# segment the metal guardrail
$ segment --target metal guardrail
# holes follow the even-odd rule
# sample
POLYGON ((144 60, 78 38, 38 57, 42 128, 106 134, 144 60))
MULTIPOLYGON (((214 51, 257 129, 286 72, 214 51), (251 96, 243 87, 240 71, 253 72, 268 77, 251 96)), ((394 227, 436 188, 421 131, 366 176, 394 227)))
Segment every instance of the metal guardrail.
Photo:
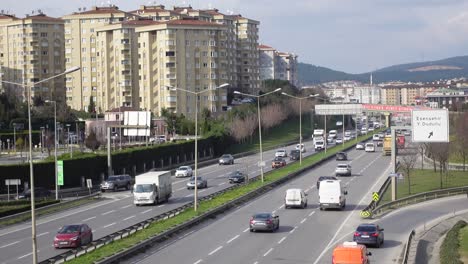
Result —
POLYGON ((402 264, 407 264, 408 260, 409 253, 411 246, 412 241, 416 233, 415 234, 415 230, 412 230, 408 238, 406 245, 404 249, 403 256, 402 264))
MULTIPOLYGON (((104 264, 117 262, 126 256, 149 246, 154 246, 154 243, 161 242, 167 239, 173 235, 201 222, 212 216, 222 212, 239 204, 242 204, 254 197, 257 197, 279 185, 301 174, 305 171, 315 167, 335 157, 335 154, 330 154, 314 164, 303 168, 293 173, 291 173, 273 182, 267 184, 259 188, 209 211, 186 222, 163 232, 122 251, 115 254, 103 260, 95 263, 104 264)), ((150 224, 164 220, 175 216, 187 209, 193 207, 193 201, 167 212, 145 220, 122 230, 113 233, 94 241, 89 245, 82 246, 74 250, 67 251, 61 254, 40 262, 40 264, 61 263, 72 259, 92 251, 102 246, 123 238, 128 236, 142 229, 147 228, 150 224)), ((244 184, 238 184, 200 198, 199 201, 210 200, 226 192, 239 187, 244 184)), ((249 182, 258 181, 259 176, 249 179, 249 182)), ((355 147, 352 145, 342 151, 346 151, 355 147)))
POLYGON ((431 191, 413 195, 403 198, 377 206, 376 208, 372 210, 373 215, 379 215, 391 209, 397 208, 408 205, 412 204, 445 197, 463 194, 468 194, 468 185, 463 187, 458 187, 450 188, 439 190, 431 191))
MULTIPOLYGON (((375 208, 379 205, 380 201, 381 200, 376 201, 372 200, 369 205, 362 210, 360 215, 364 218, 372 218, 374 213, 373 212, 375 208)), ((383 195, 386 191, 391 183, 391 179, 389 176, 382 185, 378 191, 379 197, 383 197, 383 195)))

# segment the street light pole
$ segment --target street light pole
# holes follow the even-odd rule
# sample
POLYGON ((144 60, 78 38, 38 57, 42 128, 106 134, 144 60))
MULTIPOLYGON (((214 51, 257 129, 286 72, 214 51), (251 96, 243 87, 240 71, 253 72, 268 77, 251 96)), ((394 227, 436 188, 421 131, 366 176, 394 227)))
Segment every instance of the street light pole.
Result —
POLYGON ((56 105, 56 101, 48 100, 44 101, 47 103, 53 103, 54 105, 54 151, 55 171, 55 199, 58 200, 59 198, 58 176, 57 161, 57 118, 56 105))
POLYGON ((28 134, 29 138, 29 152, 30 158, 29 162, 30 172, 30 176, 31 212, 31 227, 32 232, 31 236, 32 242, 32 252, 33 264, 38 264, 37 249, 36 222, 35 213, 35 203, 34 180, 33 168, 32 151, 32 138, 31 115, 31 89, 38 84, 45 82, 58 77, 64 75, 74 72, 80 69, 80 67, 74 67, 69 69, 64 72, 45 79, 37 82, 30 85, 26 85, 25 83, 18 83, 0 80, 0 82, 24 87, 27 91, 28 122, 29 128, 28 134))
POLYGON ((195 95, 195 155, 194 159, 195 165, 194 172, 194 211, 197 211, 198 207, 198 178, 197 180, 198 174, 198 121, 198 95, 205 92, 210 91, 229 86, 228 82, 223 84, 213 89, 209 89, 197 92, 195 92, 188 90, 176 87, 166 86, 172 90, 179 90, 190 93, 195 95))
POLYGON ((250 94, 242 93, 238 91, 234 91, 235 94, 239 94, 251 97, 257 98, 257 104, 258 108, 257 110, 258 114, 259 128, 259 138, 260 156, 260 160, 259 165, 261 174, 261 178, 262 184, 264 181, 263 162, 262 140, 261 133, 261 122, 260 103, 260 98, 267 95, 280 91, 283 88, 278 88, 273 91, 260 95, 254 95, 250 94))

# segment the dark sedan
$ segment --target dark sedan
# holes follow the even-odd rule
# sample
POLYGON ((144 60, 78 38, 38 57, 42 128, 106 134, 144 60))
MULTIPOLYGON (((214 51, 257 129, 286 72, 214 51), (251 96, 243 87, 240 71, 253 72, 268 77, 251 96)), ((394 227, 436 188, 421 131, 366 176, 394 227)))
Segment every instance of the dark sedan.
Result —
POLYGON ((279 157, 275 157, 275 158, 272 162, 272 168, 274 169, 276 168, 280 168, 286 166, 286 162, 283 158, 279 157))
POLYGON ((347 160, 347 154, 344 152, 338 152, 336 155, 336 160, 338 161, 347 160))
MULTIPOLYGON (((37 198, 45 198, 50 197, 52 193, 49 190, 42 187, 35 187, 34 190, 34 197, 37 198)), ((29 189, 18 195, 18 199, 30 199, 31 197, 31 189, 29 189)))
POLYGON ((234 157, 230 154, 226 154, 222 155, 219 159, 219 165, 234 164, 234 157))
POLYGON ((266 231, 270 231, 272 232, 279 229, 279 216, 276 215, 272 213, 255 213, 250 219, 249 224, 250 228, 250 232, 261 231, 259 230, 266 231))
POLYGON ((301 156, 300 150, 291 150, 289 156, 291 161, 292 160, 299 160, 300 158, 300 154, 301 156))
POLYGON ((53 242, 55 248, 70 247, 79 247, 86 244, 93 242, 93 236, 91 228, 85 224, 78 224, 76 225, 66 225, 61 228, 56 235, 54 239, 54 244, 53 242))
POLYGON ((320 187, 320 182, 326 180, 337 180, 337 178, 333 176, 320 176, 316 184, 318 190, 320 187))
POLYGON ((245 176, 242 172, 238 171, 234 171, 230 176, 228 179, 229 181, 229 183, 240 183, 245 182, 246 177, 245 176))
POLYGON ((363 244, 372 245, 376 247, 380 247, 384 242, 384 229, 379 226, 380 225, 372 224, 362 224, 357 227, 357 229, 355 232, 353 237, 353 241, 358 242, 356 243, 363 244))

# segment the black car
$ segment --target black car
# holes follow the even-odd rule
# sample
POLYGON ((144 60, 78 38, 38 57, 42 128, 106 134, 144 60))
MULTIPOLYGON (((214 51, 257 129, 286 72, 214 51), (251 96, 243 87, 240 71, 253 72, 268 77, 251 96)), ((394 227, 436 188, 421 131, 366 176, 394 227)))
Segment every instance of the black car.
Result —
POLYGON ((336 160, 338 161, 347 160, 347 154, 344 152, 338 152, 336 155, 336 160))
POLYGON ((299 160, 300 158, 300 150, 291 150, 289 156, 290 160, 299 160))
POLYGON ((253 232, 261 230, 267 231, 271 231, 272 232, 279 229, 279 216, 278 216, 273 213, 256 213, 251 217, 249 222, 250 232, 253 232))
MULTIPOLYGON (((47 189, 42 187, 35 187, 34 190, 34 197, 37 198, 46 198, 50 196, 51 196, 52 193, 47 189)), ((31 189, 29 189, 18 195, 18 199, 30 199, 31 197, 31 189)))
POLYGON ((238 171, 233 171, 235 172, 232 172, 228 179, 229 181, 229 183, 240 183, 245 182, 246 177, 245 176, 242 172, 238 171))
POLYGON ((356 243, 363 244, 372 245, 376 247, 380 247, 384 242, 384 234, 383 231, 385 230, 378 225, 374 224, 362 224, 357 227, 353 237, 353 241, 358 242, 356 243))
POLYGON ((326 180, 337 180, 337 178, 333 176, 320 176, 316 184, 318 190, 320 187, 320 182, 326 180))

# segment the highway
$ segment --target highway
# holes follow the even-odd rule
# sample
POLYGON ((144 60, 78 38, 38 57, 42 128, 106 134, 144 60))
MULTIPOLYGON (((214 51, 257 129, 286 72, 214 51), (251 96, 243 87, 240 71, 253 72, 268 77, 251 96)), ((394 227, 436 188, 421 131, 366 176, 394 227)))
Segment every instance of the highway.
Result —
POLYGON ((331 160, 295 179, 271 191, 234 211, 201 226, 178 239, 171 240, 159 248, 153 248, 124 262, 127 263, 186 263, 190 264, 211 263, 235 264, 240 263, 328 263, 332 259, 323 258, 324 250, 338 238, 341 232, 347 232, 350 228, 354 229, 360 220, 359 212, 369 201, 364 198, 369 197, 372 190, 378 190, 381 178, 387 177, 390 158, 381 155, 381 148, 377 148, 377 153, 368 153, 361 151, 351 150, 348 154, 349 162, 353 168, 353 175, 349 177, 340 177, 348 190, 347 205, 344 211, 329 210, 321 212, 318 208, 318 194, 315 185, 318 177, 324 175, 333 175, 336 164, 344 162, 331 160), (273 233, 249 233, 248 222, 250 217, 254 212, 273 211, 280 217, 280 227, 278 231, 273 233), (308 194, 308 209, 284 209, 284 196, 287 188, 298 187, 305 189, 308 194))
MULTIPOLYGON (((86 223, 93 229, 94 240, 102 237, 162 213, 169 211, 193 200, 193 190, 186 190, 186 183, 189 178, 173 178, 173 195, 169 202, 155 206, 146 206, 136 207, 133 203, 133 197, 129 191, 107 192, 103 194, 104 199, 99 202, 39 218, 37 223, 38 256, 40 261, 54 256, 68 249, 54 249, 53 244, 53 238, 60 227, 67 224, 86 223)), ((0 229, 0 253, 2 257, 0 263, 31 263, 32 258, 31 247, 31 226, 30 221, 20 224, 0 229)), ((250 178, 258 176, 260 171, 257 166, 258 154, 234 160, 236 164, 221 166, 216 164, 199 169, 198 174, 208 179, 208 189, 199 189, 199 196, 201 197, 228 187, 228 175, 235 170, 247 171, 250 178)), ((276 150, 264 151, 264 158, 267 162, 266 171, 271 170, 271 161, 276 150)), ((305 142, 307 151, 304 156, 313 155, 313 147, 311 142, 305 142)), ((296 146, 286 146, 288 152, 296 146)))

